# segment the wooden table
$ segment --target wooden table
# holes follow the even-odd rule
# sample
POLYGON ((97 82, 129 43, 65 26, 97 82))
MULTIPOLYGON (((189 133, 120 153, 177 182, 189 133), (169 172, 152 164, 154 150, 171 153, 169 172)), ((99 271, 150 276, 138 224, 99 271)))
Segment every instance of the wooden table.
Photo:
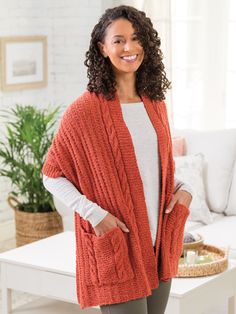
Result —
MULTIPOLYGON (((2 314, 9 314, 11 310, 11 290, 17 290, 45 297, 55 299, 77 304, 75 280, 75 237, 73 232, 68 231, 0 254, 1 270, 2 304, 2 314)), ((223 300, 229 299, 229 314, 236 314, 236 261, 231 260, 227 270, 217 275, 192 279, 188 278, 184 279, 177 278, 173 279, 169 301, 167 307, 166 314, 200 314, 223 300)))

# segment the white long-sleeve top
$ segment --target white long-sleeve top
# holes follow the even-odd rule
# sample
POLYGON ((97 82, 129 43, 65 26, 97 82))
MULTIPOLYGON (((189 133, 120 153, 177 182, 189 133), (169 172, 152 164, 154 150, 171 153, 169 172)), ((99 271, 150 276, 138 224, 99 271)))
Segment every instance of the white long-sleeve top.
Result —
MULTIPOLYGON (((129 131, 133 142, 137 163, 143 184, 145 199, 147 207, 149 223, 153 244, 154 246, 155 244, 157 229, 158 215, 160 176, 161 169, 158 151, 158 142, 157 135, 149 118, 143 103, 133 103, 123 104, 121 105, 124 120, 129 131)), ((92 225, 94 227, 101 222, 108 213, 108 212, 95 203, 87 199, 85 195, 81 194, 71 182, 64 177, 50 178, 44 175, 43 178, 44 187, 69 208, 79 213, 81 217, 89 221, 92 225)), ((175 192, 179 189, 188 191, 192 194, 191 188, 175 178, 175 192)))

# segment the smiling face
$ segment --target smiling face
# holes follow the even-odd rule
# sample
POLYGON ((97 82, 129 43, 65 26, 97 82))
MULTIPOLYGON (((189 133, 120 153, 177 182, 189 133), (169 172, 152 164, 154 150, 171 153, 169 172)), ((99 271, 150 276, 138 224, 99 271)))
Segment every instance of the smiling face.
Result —
POLYGON ((115 74, 130 73, 135 73, 138 69, 142 62, 144 58, 144 52, 143 48, 138 40, 137 36, 134 29, 132 25, 128 20, 123 18, 119 18, 111 23, 106 30, 105 38, 103 43, 99 43, 100 50, 104 57, 108 57, 111 63, 115 74))

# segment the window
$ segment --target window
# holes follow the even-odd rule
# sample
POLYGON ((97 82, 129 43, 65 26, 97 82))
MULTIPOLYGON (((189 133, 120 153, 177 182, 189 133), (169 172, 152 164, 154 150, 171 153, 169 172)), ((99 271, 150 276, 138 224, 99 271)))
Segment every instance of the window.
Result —
POLYGON ((226 85, 226 127, 236 128, 236 99, 235 95, 236 83, 236 57, 235 59, 236 51, 236 0, 231 0, 230 3, 228 29, 228 39, 227 62, 226 85))

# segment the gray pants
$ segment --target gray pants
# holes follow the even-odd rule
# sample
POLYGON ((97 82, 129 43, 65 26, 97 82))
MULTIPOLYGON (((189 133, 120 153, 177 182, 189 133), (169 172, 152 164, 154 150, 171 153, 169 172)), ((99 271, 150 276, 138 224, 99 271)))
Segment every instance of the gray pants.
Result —
POLYGON ((129 301, 122 303, 106 305, 101 305, 100 308, 102 314, 164 314, 167 303, 169 296, 171 285, 171 279, 167 282, 160 282, 159 287, 153 290, 152 291, 152 295, 134 300, 129 301))

